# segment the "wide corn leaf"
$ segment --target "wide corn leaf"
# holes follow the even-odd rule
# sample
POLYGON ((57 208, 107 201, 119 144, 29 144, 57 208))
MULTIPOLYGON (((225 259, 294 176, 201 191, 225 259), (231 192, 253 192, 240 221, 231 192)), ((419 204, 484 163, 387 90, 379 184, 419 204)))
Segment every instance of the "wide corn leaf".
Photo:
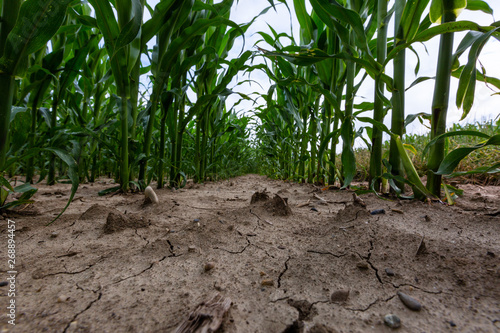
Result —
POLYGON ((0 61, 0 71, 12 75, 21 75, 24 68, 21 68, 20 64, 26 56, 37 51, 46 45, 46 44, 58 30, 65 18, 67 6, 74 0, 27 0, 22 4, 16 24, 7 39, 4 54, 0 61))
POLYGON ((439 169, 436 173, 440 175, 444 175, 451 174, 461 161, 462 160, 475 150, 483 148, 490 145, 500 145, 500 134, 492 136, 485 142, 471 147, 461 147, 456 149, 447 154, 440 165, 439 169))

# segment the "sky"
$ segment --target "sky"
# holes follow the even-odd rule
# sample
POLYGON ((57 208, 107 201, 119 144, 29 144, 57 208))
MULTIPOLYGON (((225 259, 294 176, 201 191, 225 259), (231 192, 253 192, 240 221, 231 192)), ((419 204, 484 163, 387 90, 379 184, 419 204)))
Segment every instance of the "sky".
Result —
MULTIPOLYGON (((494 119, 500 114, 500 95, 491 96, 495 93, 483 83, 477 82, 476 93, 474 104, 469 114, 463 121, 459 122, 462 115, 462 110, 458 110, 454 103, 459 80, 452 78, 451 84, 448 117, 448 126, 457 123, 463 124, 473 122, 494 119)), ((293 1, 288 1, 292 16, 284 5, 277 6, 277 11, 271 9, 264 15, 258 18, 249 29, 245 37, 245 49, 255 50, 254 44, 262 37, 255 32, 262 31, 270 34, 269 23, 278 33, 283 32, 290 34, 291 28, 298 44, 299 41, 299 25, 293 11, 293 1)), ((425 43, 425 47, 421 44, 413 44, 420 57, 420 70, 417 76, 413 73, 418 59, 412 52, 407 52, 406 86, 410 85, 417 77, 424 76, 435 77, 439 42, 439 36, 425 43)), ((419 84, 407 91, 405 104, 406 114, 413 114, 422 112, 431 113, 431 109, 434 86, 434 80, 429 80, 419 84)), ((241 0, 233 7, 230 19, 239 24, 246 23, 250 21, 269 5, 268 0, 241 0)), ((500 42, 491 38, 482 51, 479 60, 486 69, 487 75, 500 78, 500 67, 497 60, 500 55, 500 42)), ((265 93, 272 84, 265 73, 254 71, 251 76, 258 84, 236 86, 237 80, 233 81, 232 86, 233 90, 248 94, 255 92, 265 93)), ((482 25, 488 25, 495 21, 492 16, 481 12, 463 11, 457 20, 468 20, 476 22, 482 25)), ((368 77, 358 92, 355 103, 366 101, 373 101, 374 82, 368 77)), ((408 133, 423 134, 429 131, 416 120, 407 130, 408 133)), ((255 106, 248 102, 244 102, 235 107, 238 112, 250 112, 255 106)), ((486 0, 496 15, 500 15, 500 0, 486 0)), ((230 57, 237 57, 242 47, 242 37, 235 44, 230 57)), ((227 100, 228 109, 241 97, 232 94, 227 100)), ((455 33, 454 50, 458 46, 465 33, 455 33)), ((394 24, 392 20, 389 24, 389 36, 393 36, 394 24)), ((386 73, 392 77, 392 62, 386 68, 386 73)), ((462 65, 467 62, 467 52, 459 59, 462 65)), ((265 49, 272 49, 264 42, 260 42, 259 46, 265 49)), ((386 119, 386 125, 390 123, 390 114, 386 119)), ((243 80, 247 78, 239 74, 238 79, 243 80)), ((157 0, 147 2, 154 6, 157 0)), ((307 1, 306 5, 310 13, 311 7, 307 1)), ((390 97, 390 93, 386 92, 386 96, 390 97)), ((262 97, 259 102, 264 103, 262 97)))

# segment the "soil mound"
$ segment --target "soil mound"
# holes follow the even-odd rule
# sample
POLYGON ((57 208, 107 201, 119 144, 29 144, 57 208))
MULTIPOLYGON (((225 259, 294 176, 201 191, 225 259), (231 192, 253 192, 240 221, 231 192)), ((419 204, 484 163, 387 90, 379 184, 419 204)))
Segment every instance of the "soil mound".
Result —
POLYGON ((105 234, 110 234, 124 230, 130 228, 134 229, 135 228, 143 228, 148 226, 148 222, 143 219, 137 217, 132 215, 127 216, 116 210, 112 210, 114 211, 110 211, 107 217, 106 223, 104 226, 103 230, 105 234))

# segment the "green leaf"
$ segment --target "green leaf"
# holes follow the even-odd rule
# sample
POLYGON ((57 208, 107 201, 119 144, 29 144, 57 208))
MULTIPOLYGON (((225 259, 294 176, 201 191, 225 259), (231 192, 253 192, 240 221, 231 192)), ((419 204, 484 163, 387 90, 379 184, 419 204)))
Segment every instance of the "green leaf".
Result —
POLYGON ((433 23, 440 23, 444 12, 450 12, 454 14, 456 19, 464 8, 465 9, 467 5, 467 0, 432 0, 430 10, 430 18, 433 23))
POLYGON ((412 114, 408 115, 405 119, 405 123, 404 124, 405 128, 413 122, 416 118, 421 117, 425 119, 429 119, 430 121, 431 116, 432 115, 424 112, 420 112, 422 113, 412 114))
POLYGON ((492 166, 485 166, 479 167, 473 170, 467 171, 457 172, 453 173, 448 176, 450 178, 475 174, 491 174, 500 173, 500 163, 497 163, 492 166))
POLYGON ((142 25, 143 7, 140 0, 132 0, 131 5, 130 12, 132 16, 131 20, 123 26, 118 37, 117 38, 115 48, 115 52, 121 48, 131 43, 138 35, 142 25))
POLYGON ((46 44, 58 30, 63 23, 68 5, 74 0, 27 0, 22 4, 16 24, 7 39, 3 56, 0 60, 0 71, 12 75, 19 75, 26 68, 20 68, 19 64, 29 55, 37 51, 46 45, 46 44))
POLYGON ((336 130, 331 132, 327 135, 325 136, 321 142, 318 152, 318 158, 320 162, 321 167, 325 168, 324 167, 324 157, 325 151, 332 140, 333 138, 337 138, 340 132, 340 128, 336 130))
POLYGON ((13 189, 13 192, 16 193, 25 193, 34 190, 38 190, 32 186, 31 185, 30 183, 25 183, 23 184, 18 186, 13 189))
POLYGON ((411 0, 406 3, 401 19, 400 27, 401 27, 404 40, 412 40, 418 32, 420 22, 422 14, 429 2, 429 0, 411 0))
POLYGON ((12 187, 7 179, 0 175, 0 186, 4 186, 5 187, 9 190, 13 192, 14 191, 13 187, 12 187))
POLYGON ((466 157, 472 152, 478 149, 491 145, 500 145, 500 134, 490 137, 486 142, 476 145, 472 147, 461 147, 456 149, 447 154, 440 165, 438 170, 435 174, 444 175, 451 174, 461 161, 466 157))
POLYGON ((156 35, 163 25, 169 18, 172 14, 175 9, 174 4, 176 5, 180 1, 172 0, 163 0, 158 3, 155 7, 154 12, 151 19, 143 24, 142 33, 142 44, 145 45, 156 35))
POLYGON ((418 77, 415 81, 411 83, 411 85, 407 88, 404 90, 407 91, 418 84, 425 81, 429 80, 433 80, 436 78, 434 77, 418 77))
POLYGON ((481 35, 477 35, 469 52, 468 62, 463 69, 459 81, 456 98, 456 104, 458 108, 463 107, 463 112, 461 120, 462 120, 467 116, 471 109, 474 101, 475 88, 476 84, 476 75, 477 71, 476 66, 480 52, 493 33, 500 29, 500 27, 481 35))
POLYGON ((110 57, 111 57, 115 54, 116 46, 115 41, 120 33, 118 22, 116 21, 114 12, 109 1, 92 0, 88 0, 94 9, 96 13, 96 18, 98 26, 104 38, 105 42, 105 46, 107 50, 110 57))
POLYGON ((355 45, 370 54, 363 24, 359 14, 352 10, 345 8, 335 1, 323 0, 311 0, 310 2, 314 10, 321 20, 330 28, 335 31, 336 29, 334 22, 336 20, 346 23, 351 26, 355 34, 355 45))
POLYGON ((4 204, 9 194, 9 192, 2 187, 0 187, 0 206, 1 208, 4 204))
POLYGON ((383 131, 387 133, 393 138, 395 142, 400 156, 408 179, 412 185, 415 197, 419 199, 424 199, 425 197, 434 198, 434 194, 430 193, 422 182, 412 162, 407 153, 406 149, 399 136, 391 132, 383 123, 379 122, 367 117, 358 117, 359 121, 370 123, 383 131))
POLYGON ((493 15, 493 10, 485 1, 477 0, 467 0, 467 4, 466 9, 469 10, 477 11, 481 11, 488 14, 493 15))
POLYGON ((60 149, 56 148, 46 148, 43 150, 51 152, 59 157, 68 167, 68 175, 72 183, 71 192, 70 196, 66 205, 63 209, 48 225, 52 223, 58 219, 65 211, 73 200, 75 194, 78 189, 79 184, 78 169, 77 164, 73 157, 66 152, 60 149))
POLYGON ((343 148, 341 157, 344 180, 343 189, 350 185, 356 173, 356 160, 353 148, 352 142, 353 126, 351 118, 348 118, 343 121, 341 128, 341 135, 343 142, 343 148))
MULTIPOLYGON (((486 76, 478 70, 476 72, 476 76, 477 80, 483 82, 483 83, 492 85, 498 89, 500 89, 500 79, 493 77, 486 76)), ((460 78, 462 72, 465 66, 461 66, 456 70, 452 72, 452 76, 456 78, 460 78)))
POLYGON ((437 141, 442 140, 449 137, 458 136, 475 136, 484 138, 489 139, 490 137, 488 134, 477 131, 469 130, 464 131, 462 130, 460 131, 451 131, 440 135, 436 137, 427 144, 422 154, 424 157, 427 153, 429 148, 437 142, 437 141))
POLYGON ((19 107, 13 106, 11 110, 10 120, 11 124, 13 120, 14 121, 15 118, 18 113, 22 113, 28 111, 28 108, 26 107, 19 107))
POLYGON ((114 187, 99 191, 98 194, 100 196, 105 196, 105 195, 119 191, 121 187, 120 186, 116 186, 114 187))

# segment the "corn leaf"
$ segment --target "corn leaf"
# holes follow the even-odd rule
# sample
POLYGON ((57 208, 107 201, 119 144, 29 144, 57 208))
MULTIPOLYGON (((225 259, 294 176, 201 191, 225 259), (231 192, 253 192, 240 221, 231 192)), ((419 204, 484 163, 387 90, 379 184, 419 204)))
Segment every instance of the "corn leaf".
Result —
POLYGON ((467 0, 467 4, 466 9, 468 10, 481 11, 488 14, 493 15, 493 10, 485 1, 477 0, 467 0))
POLYGON ((479 167, 473 170, 467 171, 456 172, 449 175, 448 177, 452 178, 454 177, 470 175, 475 174, 491 174, 500 173, 500 163, 497 163, 491 166, 485 166, 479 167))
POLYGON ((446 0, 446 6, 443 5, 443 0, 432 0, 430 10, 430 18, 433 23, 440 23, 443 14, 445 10, 450 11, 454 13, 455 17, 458 17, 462 10, 466 8, 467 4, 467 0, 446 0))
MULTIPOLYGON (((487 76, 482 73, 478 70, 476 72, 476 78, 477 80, 485 83, 485 84, 489 84, 493 86, 498 89, 500 89, 500 79, 493 77, 487 76)), ((463 70, 465 66, 461 66, 456 70, 452 72, 452 76, 458 79, 459 79, 463 70)))
POLYGON ((406 149, 399 136, 391 132, 383 123, 379 122, 367 117, 358 117, 359 121, 370 123, 385 132, 389 134, 394 140, 396 144, 399 153, 408 179, 411 184, 416 198, 421 199, 426 197, 431 198, 436 197, 431 193, 430 193, 422 182, 406 150, 406 149))
POLYGON ((340 131, 343 142, 343 149, 341 157, 342 164, 343 170, 344 181, 343 188, 348 187, 354 178, 356 171, 356 160, 354 152, 352 143, 353 129, 352 118, 344 118, 340 131))
POLYGON ((96 13, 96 18, 98 26, 104 38, 105 42, 105 46, 107 50, 110 57, 111 57, 115 54, 116 46, 116 39, 120 33, 119 26, 114 14, 113 9, 109 1, 89 0, 96 13))
POLYGON ((490 137, 486 142, 476 145, 472 147, 461 147, 456 149, 447 154, 440 165, 438 171, 435 173, 441 175, 446 175, 451 174, 461 161, 466 157, 472 152, 478 149, 491 145, 500 145, 500 134, 490 137))
POLYGON ((151 19, 144 23, 142 29, 142 44, 144 45, 148 43, 158 32, 167 20, 170 18, 176 7, 180 2, 179 0, 163 0, 156 5, 153 13, 151 19))
POLYGON ((17 22, 7 38, 3 56, 0 60, 0 72, 7 73, 11 75, 21 75, 25 69, 19 66, 27 56, 37 51, 46 45, 46 44, 58 30, 62 24, 66 15, 66 10, 68 6, 73 0, 27 0, 21 6, 17 22))
POLYGON ((59 157, 68 167, 68 175, 71 181, 72 186, 70 196, 66 205, 63 209, 52 221, 47 224, 48 225, 52 223, 58 219, 65 211, 68 207, 72 201, 78 189, 79 183, 78 171, 77 164, 73 157, 66 152, 60 149, 56 148, 46 148, 43 150, 51 152, 59 157))
POLYGON ((355 33, 355 45, 369 54, 371 54, 366 38, 364 27, 361 19, 358 13, 352 10, 345 8, 336 1, 332 0, 311 0, 310 2, 315 12, 323 22, 333 30, 336 30, 336 25, 333 23, 336 19, 349 25, 350 25, 355 33))
POLYGON ((461 119, 462 120, 467 116, 471 109, 474 101, 475 88, 477 79, 476 75, 477 71, 476 66, 480 52, 493 33, 500 29, 499 27, 481 35, 478 35, 473 43, 469 52, 468 62, 463 69, 459 81, 456 98, 456 104, 458 108, 463 107, 463 113, 461 119))
POLYGON ((427 144, 422 154, 423 155, 425 156, 432 145, 433 145, 438 141, 449 137, 458 136, 467 136, 465 135, 481 137, 487 139, 491 138, 488 134, 477 131, 470 130, 466 130, 464 131, 451 131, 443 134, 436 137, 427 144))
POLYGON ((406 3, 401 19, 400 28, 403 32, 403 40, 412 40, 415 36, 417 34, 422 14, 429 2, 429 0, 411 0, 406 3))
MULTIPOLYGON (((117 38, 115 48, 115 52, 121 48, 131 43, 138 35, 141 28, 142 23, 143 11, 143 7, 140 0, 132 0, 130 10, 132 14, 132 18, 129 22, 125 24, 121 30, 119 35, 117 38)), ((127 0, 128 3, 131 0, 127 0)))

